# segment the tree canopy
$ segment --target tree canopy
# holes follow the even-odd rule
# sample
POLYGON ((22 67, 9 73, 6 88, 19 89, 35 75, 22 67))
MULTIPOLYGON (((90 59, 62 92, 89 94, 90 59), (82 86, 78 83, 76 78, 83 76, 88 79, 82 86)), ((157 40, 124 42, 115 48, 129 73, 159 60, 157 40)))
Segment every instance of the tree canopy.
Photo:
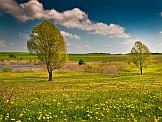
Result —
POLYGON ((36 53, 38 57, 43 63, 47 65, 47 69, 49 74, 49 79, 51 82, 52 78, 52 71, 55 69, 62 67, 65 63, 67 59, 66 48, 66 44, 63 35, 62 36, 60 32, 55 26, 55 25, 50 22, 46 20, 45 20, 40 24, 36 25, 32 30, 32 35, 31 33, 30 38, 27 42, 27 47, 30 52, 32 52, 36 53))
POLYGON ((141 42, 140 41, 136 41, 132 49, 131 50, 130 56, 131 60, 136 67, 140 69, 140 74, 142 74, 143 68, 147 67, 151 62, 151 53, 148 47, 141 42))

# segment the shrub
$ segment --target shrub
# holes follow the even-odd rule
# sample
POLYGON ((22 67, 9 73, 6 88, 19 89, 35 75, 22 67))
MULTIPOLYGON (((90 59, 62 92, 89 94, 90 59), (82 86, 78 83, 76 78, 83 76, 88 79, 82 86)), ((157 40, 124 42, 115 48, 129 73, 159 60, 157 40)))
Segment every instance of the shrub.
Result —
POLYGON ((83 65, 84 64, 84 60, 80 59, 78 63, 79 65, 83 65))
POLYGON ((15 58, 17 57, 13 54, 9 54, 9 58, 15 58))
POLYGON ((8 66, 7 66, 2 69, 4 73, 5 72, 12 72, 13 71, 12 67, 8 66))

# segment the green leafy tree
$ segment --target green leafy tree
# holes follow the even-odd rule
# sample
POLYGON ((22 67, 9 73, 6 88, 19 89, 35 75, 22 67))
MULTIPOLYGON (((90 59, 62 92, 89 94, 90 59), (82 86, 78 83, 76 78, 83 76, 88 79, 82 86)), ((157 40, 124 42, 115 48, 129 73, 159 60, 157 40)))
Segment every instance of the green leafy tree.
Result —
POLYGON ((78 63, 79 65, 83 65, 84 64, 84 60, 82 59, 80 59, 78 63))
POLYGON ((66 53, 66 44, 64 38, 61 34, 59 30, 50 22, 46 20, 45 20, 40 24, 36 25, 32 30, 32 33, 29 40, 27 42, 27 47, 30 52, 33 53, 33 52, 37 54, 38 58, 45 64, 46 64, 49 76, 49 81, 52 81, 52 71, 55 69, 62 67, 65 63, 68 57, 66 53))
POLYGON ((133 62, 134 65, 138 68, 139 68, 141 76, 143 72, 143 68, 147 67, 151 62, 151 57, 152 59, 151 54, 151 53, 148 48, 148 47, 141 42, 140 41, 136 41, 135 44, 131 50, 130 56, 131 62, 133 62))

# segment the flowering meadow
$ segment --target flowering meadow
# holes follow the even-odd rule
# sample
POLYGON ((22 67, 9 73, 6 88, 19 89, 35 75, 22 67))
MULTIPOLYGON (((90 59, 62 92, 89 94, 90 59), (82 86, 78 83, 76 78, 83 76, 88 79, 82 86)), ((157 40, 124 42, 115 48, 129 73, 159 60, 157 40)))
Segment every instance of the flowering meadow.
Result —
POLYGON ((143 75, 139 75, 137 70, 131 67, 126 66, 123 73, 117 74, 88 73, 84 72, 71 72, 57 71, 53 73, 54 77, 52 82, 47 81, 48 75, 46 71, 26 71, 0 72, 0 122, 98 122, 157 122, 162 122, 162 67, 159 63, 157 64, 152 64, 149 68, 145 70, 143 75))

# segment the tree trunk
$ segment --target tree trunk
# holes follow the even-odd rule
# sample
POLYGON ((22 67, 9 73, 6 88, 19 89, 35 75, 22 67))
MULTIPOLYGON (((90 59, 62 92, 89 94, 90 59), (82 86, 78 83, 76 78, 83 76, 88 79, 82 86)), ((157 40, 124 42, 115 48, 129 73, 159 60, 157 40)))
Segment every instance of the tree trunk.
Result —
POLYGON ((142 67, 140 67, 140 72, 142 76, 142 67))
POLYGON ((49 76, 49 81, 52 81, 52 70, 49 65, 49 63, 47 63, 47 68, 49 76))
POLYGON ((47 72, 49 73, 49 81, 52 81, 52 71, 47 72))

